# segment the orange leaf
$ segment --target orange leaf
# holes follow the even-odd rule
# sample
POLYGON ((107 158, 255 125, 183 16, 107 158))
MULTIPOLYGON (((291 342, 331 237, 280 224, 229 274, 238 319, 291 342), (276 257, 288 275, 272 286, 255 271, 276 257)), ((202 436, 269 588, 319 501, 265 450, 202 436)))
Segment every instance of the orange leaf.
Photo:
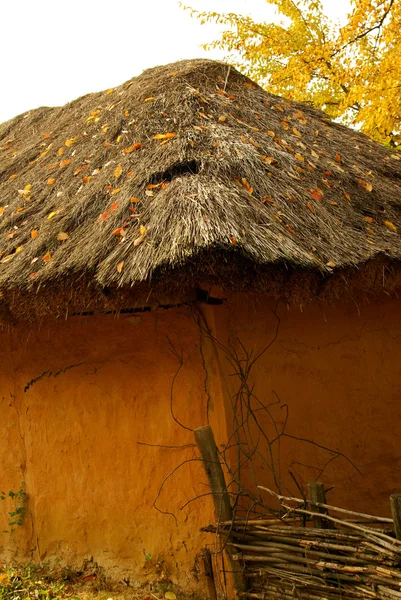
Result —
POLYGON ((337 152, 335 158, 335 159, 337 163, 340 163, 341 161, 341 157, 337 152))
POLYGON ((49 185, 51 185, 55 183, 55 178, 50 178, 47 183, 49 185))
POLYGON ((304 157, 298 153, 294 153, 296 154, 294 155, 296 159, 302 162, 304 162, 304 157))
POLYGON ((101 220, 105 221, 106 220, 109 213, 109 211, 105 211, 101 216, 101 218, 100 216, 101 220))
POLYGON ((57 155, 58 156, 62 156, 62 155, 64 152, 64 147, 62 147, 58 150, 57 155))
POLYGON ((49 134, 45 134, 43 137, 43 139, 50 139, 51 137, 51 135, 49 134))
POLYGON ((302 137, 302 136, 301 132, 294 127, 293 126, 292 130, 295 136, 296 135, 298 137, 302 137))
POLYGON ((351 199, 350 194, 347 192, 344 193, 344 194, 346 198, 350 201, 351 199))
POLYGON ((117 272, 120 273, 122 272, 124 265, 124 261, 120 261, 122 262, 118 263, 117 268, 117 272))
POLYGON ((47 252, 43 257, 43 261, 47 262, 50 261, 51 257, 51 256, 50 252, 47 252))
POLYGON ((13 173, 15 174, 10 175, 8 179, 10 180, 16 178, 17 176, 17 174, 13 173))
POLYGON ((387 221, 384 221, 385 226, 389 229, 394 232, 397 232, 397 228, 391 221, 385 220, 387 221))
POLYGON ((104 145, 103 143, 104 147, 105 147, 107 148, 111 146, 111 143, 107 141, 104 141, 104 145))
POLYGON ((237 240, 236 240, 235 236, 231 235, 233 236, 230 236, 230 242, 232 245, 236 245, 237 244, 237 240))
POLYGON ((30 274, 29 277, 30 279, 34 278, 37 274, 39 272, 34 272, 30 274))
POLYGON ((110 196, 113 196, 117 194, 121 191, 121 188, 118 188, 114 189, 112 192, 111 190, 110 196))
POLYGON ((62 161, 61 160, 60 167, 64 167, 68 165, 68 164, 72 162, 70 161, 73 159, 66 159, 62 161))
POLYGON ((277 160, 270 156, 261 155, 260 157, 265 163, 270 165, 271 164, 276 164, 277 162, 277 160))
POLYGON ((307 208, 314 214, 315 214, 315 211, 313 207, 308 203, 306 203, 307 208))
POLYGON ((276 134, 272 131, 268 130, 267 133, 270 137, 275 138, 276 134))
POLYGON ((370 192, 371 192, 373 188, 372 184, 369 183, 361 179, 358 182, 361 186, 362 187, 366 190, 370 192))
POLYGON ((373 224, 374 222, 375 224, 375 219, 369 216, 365 216, 364 219, 368 222, 373 224))
POLYGON ((117 235, 122 234, 120 233, 124 230, 122 229, 124 228, 120 227, 118 228, 112 232, 113 235, 117 235))
POLYGON ((38 236, 38 230, 34 230, 36 229, 32 230, 31 231, 30 235, 32 239, 36 239, 38 236))
POLYGON ((64 241, 68 239, 69 238, 69 234, 65 232, 60 232, 57 236, 57 240, 60 241, 64 241))
POLYGON ((111 213, 115 211, 119 203, 117 200, 116 202, 114 202, 109 210, 110 214, 111 213))
POLYGON ((139 201, 139 198, 137 197, 131 197, 130 200, 131 203, 135 203, 139 201))
POLYGON ((316 190, 310 189, 308 190, 317 200, 322 201, 322 197, 323 193, 322 195, 315 191, 316 190))
POLYGON ((125 154, 129 153, 140 148, 141 148, 142 144, 138 142, 124 149, 123 152, 125 154))
POLYGON ((161 134, 156 134, 154 137, 153 135, 153 139, 159 140, 170 139, 176 136, 176 133, 168 132, 169 133, 161 134))

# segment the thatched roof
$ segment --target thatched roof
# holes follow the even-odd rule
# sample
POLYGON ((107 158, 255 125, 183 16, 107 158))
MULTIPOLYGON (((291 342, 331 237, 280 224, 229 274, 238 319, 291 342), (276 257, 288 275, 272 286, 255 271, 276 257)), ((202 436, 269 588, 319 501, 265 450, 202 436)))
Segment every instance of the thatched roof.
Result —
POLYGON ((185 300, 202 281, 221 283, 225 288, 265 290, 285 298, 298 294, 296 301, 329 294, 360 289, 369 292, 383 287, 388 291, 400 285, 398 264, 401 257, 401 158, 358 133, 330 121, 325 115, 305 105, 292 103, 267 93, 224 63, 195 59, 152 69, 117 88, 81 97, 63 107, 36 109, 0 125, 0 304, 11 319, 84 310, 133 307, 159 301, 185 300))

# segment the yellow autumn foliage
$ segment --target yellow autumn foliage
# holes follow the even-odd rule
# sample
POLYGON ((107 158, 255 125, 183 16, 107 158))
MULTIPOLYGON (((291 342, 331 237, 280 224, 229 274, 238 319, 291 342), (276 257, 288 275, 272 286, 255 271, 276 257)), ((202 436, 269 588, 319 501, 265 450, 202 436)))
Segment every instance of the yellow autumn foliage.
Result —
POLYGON ((325 14, 321 0, 265 0, 277 10, 278 18, 275 22, 256 22, 248 16, 233 13, 203 12, 181 5, 203 23, 213 21, 227 27, 219 39, 204 46, 210 49, 223 49, 227 54, 227 59, 242 72, 271 92, 292 100, 310 103, 346 124, 356 127, 374 139, 394 147, 401 145, 401 2, 397 0, 351 0, 351 11, 344 26, 334 23, 325 14))

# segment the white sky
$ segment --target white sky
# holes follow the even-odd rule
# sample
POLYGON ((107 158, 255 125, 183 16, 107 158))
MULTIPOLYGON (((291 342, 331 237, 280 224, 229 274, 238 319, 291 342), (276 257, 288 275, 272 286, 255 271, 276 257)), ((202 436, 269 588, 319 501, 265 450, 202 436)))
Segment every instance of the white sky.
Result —
MULTIPOLYGON (((0 20, 2 24, 1 47, 1 67, 0 122, 39 106, 61 105, 83 94, 116 86, 140 73, 146 68, 182 59, 206 56, 220 60, 224 57, 216 51, 207 53, 198 46, 219 36, 219 27, 213 24, 202 25, 179 7, 177 0, 78 0, 0 0, 0 20)), ((259 21, 268 20, 273 16, 272 7, 264 0, 187 0, 187 4, 201 10, 246 13, 259 21)), ((349 10, 351 0, 323 0, 328 15, 335 20, 343 20, 349 10)))

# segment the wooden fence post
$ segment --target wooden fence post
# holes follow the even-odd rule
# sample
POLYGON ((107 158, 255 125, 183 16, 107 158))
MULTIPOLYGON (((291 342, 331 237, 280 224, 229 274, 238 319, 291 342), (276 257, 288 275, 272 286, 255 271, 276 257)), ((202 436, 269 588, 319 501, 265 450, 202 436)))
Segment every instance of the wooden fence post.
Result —
MULTIPOLYGON (((224 474, 222 469, 212 429, 209 425, 194 429, 195 440, 203 460, 203 464, 211 490, 215 514, 217 522, 231 521, 233 518, 233 512, 230 500, 226 485, 224 474)), ((228 539, 223 537, 232 573, 234 587, 237 592, 242 592, 246 590, 246 581, 239 563, 236 559, 237 551, 230 544, 228 539)))
POLYGON ((390 497, 390 503, 392 516, 394 523, 394 527, 396 538, 401 541, 401 494, 392 494, 390 497))
MULTIPOLYGON (((308 483, 308 489, 309 497, 312 502, 326 504, 326 498, 324 486, 325 485, 321 482, 308 483)), ((314 528, 328 529, 332 528, 330 522, 317 516, 318 517, 313 517, 314 528)), ((329 514, 326 508, 311 505, 311 511, 320 514, 329 514)))

